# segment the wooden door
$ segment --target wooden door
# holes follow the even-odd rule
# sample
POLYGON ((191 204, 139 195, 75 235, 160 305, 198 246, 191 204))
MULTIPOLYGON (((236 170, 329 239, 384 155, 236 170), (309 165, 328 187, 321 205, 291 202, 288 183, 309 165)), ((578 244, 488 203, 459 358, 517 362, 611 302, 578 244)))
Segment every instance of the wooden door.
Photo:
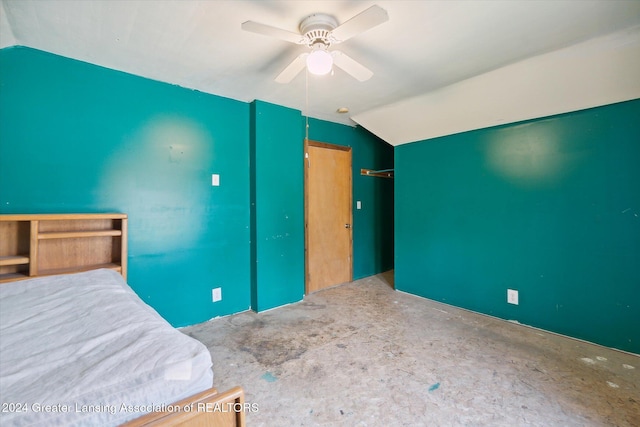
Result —
POLYGON ((309 293, 352 280, 352 201, 351 148, 309 141, 306 150, 308 156, 305 160, 306 248, 306 291, 309 293))

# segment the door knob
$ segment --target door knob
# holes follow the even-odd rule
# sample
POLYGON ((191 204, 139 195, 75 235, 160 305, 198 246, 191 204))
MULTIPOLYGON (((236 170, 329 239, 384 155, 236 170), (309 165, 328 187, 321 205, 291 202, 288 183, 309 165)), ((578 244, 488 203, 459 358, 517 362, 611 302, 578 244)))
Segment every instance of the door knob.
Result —
POLYGON ((349 229, 350 227, 351 229, 351 224, 347 224, 349 223, 345 224, 345 228, 349 229))

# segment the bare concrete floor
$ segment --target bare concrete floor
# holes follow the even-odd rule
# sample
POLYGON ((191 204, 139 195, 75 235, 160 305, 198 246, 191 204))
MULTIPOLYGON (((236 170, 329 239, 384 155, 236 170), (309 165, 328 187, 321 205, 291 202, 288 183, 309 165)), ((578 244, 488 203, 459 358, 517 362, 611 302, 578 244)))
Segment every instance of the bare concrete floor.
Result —
POLYGON ((222 391, 238 384, 244 388, 247 402, 257 404, 260 411, 246 414, 248 426, 307 426, 322 425, 369 426, 640 426, 640 357, 563 337, 463 310, 392 290, 392 274, 386 273, 319 292, 305 298, 302 302, 262 313, 246 312, 182 329, 188 334, 205 343, 211 351, 214 367, 214 386, 222 391))

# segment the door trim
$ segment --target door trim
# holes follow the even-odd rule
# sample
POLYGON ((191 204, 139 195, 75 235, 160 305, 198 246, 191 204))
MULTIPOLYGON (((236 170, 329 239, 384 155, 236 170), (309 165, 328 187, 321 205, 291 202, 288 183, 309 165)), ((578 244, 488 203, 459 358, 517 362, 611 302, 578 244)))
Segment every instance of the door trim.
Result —
POLYGON ((351 226, 351 230, 349 240, 350 261, 349 266, 349 281, 353 281, 353 158, 352 147, 343 146, 305 139, 304 144, 303 169, 304 167, 304 237, 305 243, 304 254, 305 276, 305 295, 309 295, 308 283, 309 285, 308 274, 309 269, 308 248, 308 163, 310 159, 307 158, 308 152, 308 147, 312 146, 320 148, 351 152, 349 165, 350 169, 349 178, 349 218, 351 226))

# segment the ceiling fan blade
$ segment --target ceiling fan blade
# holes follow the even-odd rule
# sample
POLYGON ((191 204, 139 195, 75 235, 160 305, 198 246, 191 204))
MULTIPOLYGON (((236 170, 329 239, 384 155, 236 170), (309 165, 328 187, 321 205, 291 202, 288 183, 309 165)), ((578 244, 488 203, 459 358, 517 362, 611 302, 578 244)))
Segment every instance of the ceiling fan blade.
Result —
POLYGON ((306 59, 309 54, 307 53, 303 53, 297 57, 276 77, 275 81, 279 83, 288 83, 294 79, 306 66, 306 59))
POLYGON ((333 51, 332 56, 334 60, 334 64, 361 82, 365 81, 369 79, 373 76, 373 72, 356 61, 342 52, 340 51, 333 51))
POLYGON ((352 37, 368 30, 376 26, 385 22, 389 19, 387 11, 376 5, 374 5, 332 30, 332 34, 337 43, 345 41, 352 37))
POLYGON ((297 44, 305 44, 306 40, 301 34, 295 33, 275 27, 252 21, 247 21, 241 24, 241 28, 246 31, 277 38, 286 41, 297 44))

